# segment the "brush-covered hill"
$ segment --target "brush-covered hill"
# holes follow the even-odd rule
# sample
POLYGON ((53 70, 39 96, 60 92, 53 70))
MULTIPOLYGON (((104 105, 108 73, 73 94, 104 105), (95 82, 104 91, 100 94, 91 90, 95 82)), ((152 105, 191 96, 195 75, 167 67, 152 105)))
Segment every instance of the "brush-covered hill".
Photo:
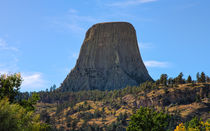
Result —
POLYGON ((173 129, 181 122, 189 120, 195 116, 197 116, 205 121, 210 118, 210 82, 205 80, 205 82, 200 81, 184 80, 180 75, 176 78, 172 79, 164 79, 166 74, 162 74, 160 79, 155 82, 146 82, 138 86, 131 87, 127 87, 123 89, 110 91, 103 91, 95 90, 75 92, 61 92, 57 91, 45 92, 38 92, 41 98, 40 102, 36 106, 36 112, 41 114, 41 119, 46 122, 51 124, 58 130, 121 130, 125 130, 128 125, 129 120, 131 115, 136 112, 136 110, 142 106, 152 108, 158 111, 162 111, 171 115, 171 119, 170 126, 167 128, 173 129))

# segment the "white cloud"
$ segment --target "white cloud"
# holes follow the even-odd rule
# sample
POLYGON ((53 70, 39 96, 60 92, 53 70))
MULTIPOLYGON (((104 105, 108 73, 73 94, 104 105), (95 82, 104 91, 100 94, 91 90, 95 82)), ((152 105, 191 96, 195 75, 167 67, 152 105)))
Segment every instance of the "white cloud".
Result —
POLYGON ((154 67, 165 68, 170 66, 171 65, 167 62, 153 61, 154 60, 150 61, 146 61, 144 62, 145 66, 150 67, 154 67))
MULTIPOLYGON (((35 91, 46 90, 44 89, 48 88, 48 83, 43 77, 42 73, 21 73, 21 76, 23 80, 23 82, 22 82, 20 90, 23 91, 35 91)), ((18 72, 10 72, 6 69, 4 70, 0 70, 0 75, 5 74, 13 74, 18 72)))
POLYGON ((9 46, 5 40, 1 38, 0 39, 0 50, 6 50, 17 51, 19 50, 15 47, 9 46))
MULTIPOLYGON (((0 63, 0 74, 12 74, 20 72, 19 70, 18 63, 19 62, 18 55, 19 51, 18 48, 8 45, 8 44, 4 39, 0 38, 0 63), (7 59, 4 59, 5 58, 7 59)), ((22 75, 23 81, 20 90, 23 91, 38 91, 42 89, 46 89, 47 87, 47 82, 48 81, 44 80, 42 73, 29 73, 21 72, 21 77, 22 75)))
POLYGON ((109 4, 107 5, 109 6, 122 7, 130 6, 133 5, 137 5, 147 3, 154 2, 158 0, 125 0, 127 1, 122 1, 109 4))
POLYGON ((23 78, 23 82, 21 86, 21 91, 37 91, 41 89, 45 89, 49 87, 45 86, 47 85, 47 81, 44 80, 43 77, 42 73, 31 73, 29 74, 23 73, 22 78, 23 78))

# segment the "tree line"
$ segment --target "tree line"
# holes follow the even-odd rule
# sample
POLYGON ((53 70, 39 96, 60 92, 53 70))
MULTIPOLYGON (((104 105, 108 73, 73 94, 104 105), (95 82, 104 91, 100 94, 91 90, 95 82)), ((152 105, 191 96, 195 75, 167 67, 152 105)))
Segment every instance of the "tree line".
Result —
POLYGON ((184 80, 183 76, 184 76, 182 72, 176 77, 174 78, 170 77, 169 79, 167 74, 162 74, 158 80, 156 80, 157 85, 160 85, 161 84, 165 86, 168 85, 178 84, 193 83, 206 83, 210 82, 210 77, 208 76, 203 72, 199 73, 199 71, 196 75, 196 80, 192 80, 192 77, 189 75, 186 80, 185 78, 184 80))

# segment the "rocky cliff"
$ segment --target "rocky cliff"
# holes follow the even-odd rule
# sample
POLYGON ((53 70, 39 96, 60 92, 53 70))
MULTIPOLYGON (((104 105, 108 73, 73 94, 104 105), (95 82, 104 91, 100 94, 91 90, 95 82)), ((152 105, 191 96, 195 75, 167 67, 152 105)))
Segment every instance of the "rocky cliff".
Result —
POLYGON ((61 91, 68 91, 91 90, 95 89, 104 90, 109 90, 123 88, 128 85, 132 86, 137 85, 148 80, 153 80, 149 75, 147 70, 141 58, 137 42, 136 33, 135 29, 130 23, 124 22, 109 22, 107 23, 101 23, 93 25, 87 32, 83 43, 80 52, 79 57, 75 66, 71 71, 63 82, 61 86, 61 91))

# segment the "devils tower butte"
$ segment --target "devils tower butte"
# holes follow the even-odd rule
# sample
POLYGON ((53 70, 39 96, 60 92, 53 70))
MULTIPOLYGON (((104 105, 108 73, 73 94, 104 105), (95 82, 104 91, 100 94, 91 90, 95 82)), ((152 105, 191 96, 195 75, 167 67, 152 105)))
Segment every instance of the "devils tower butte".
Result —
POLYGON ((136 33, 135 29, 130 23, 124 22, 109 22, 107 23, 100 23, 96 24, 89 28, 86 34, 84 41, 80 50, 79 58, 78 58, 75 66, 68 75, 61 85, 62 91, 68 91, 91 90, 95 89, 104 90, 110 90, 123 88, 128 85, 132 86, 137 85, 148 80, 153 80, 149 75, 147 70, 141 58, 137 42, 136 33))

